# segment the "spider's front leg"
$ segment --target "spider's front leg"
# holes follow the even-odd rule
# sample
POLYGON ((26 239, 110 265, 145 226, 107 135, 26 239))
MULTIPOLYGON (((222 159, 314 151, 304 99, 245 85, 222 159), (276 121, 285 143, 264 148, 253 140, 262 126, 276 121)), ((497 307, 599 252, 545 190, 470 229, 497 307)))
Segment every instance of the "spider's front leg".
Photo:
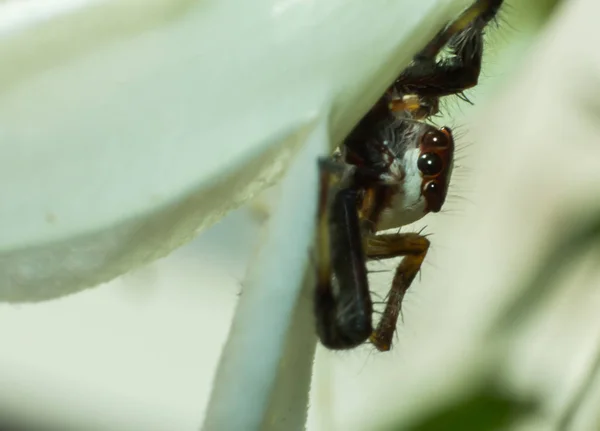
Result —
POLYGON ((438 113, 438 98, 446 95, 459 94, 465 90, 474 87, 477 83, 480 75, 483 50, 483 35, 485 27, 495 18, 504 0, 477 0, 456 19, 439 32, 431 42, 416 55, 411 65, 403 71, 390 89, 390 94, 395 95, 389 105, 390 109, 395 112, 406 111, 410 112, 414 118, 423 118, 438 113), (437 60, 438 55, 445 46, 451 51, 451 55, 448 59, 437 60))
POLYGON ((398 233, 396 234, 383 234, 370 237, 367 243, 366 252, 368 259, 386 259, 403 256, 402 260, 396 270, 383 314, 376 328, 370 337, 371 343, 380 351, 390 351, 393 336, 395 332, 403 298, 420 269, 429 248, 429 240, 420 234, 414 233, 398 233))
POLYGON ((331 349, 349 349, 364 343, 372 333, 372 303, 369 290, 363 240, 357 208, 358 191, 352 188, 344 187, 338 189, 330 199, 329 195, 337 169, 333 162, 327 161, 320 162, 320 192, 317 237, 317 278, 314 301, 318 337, 324 346, 331 349), (331 281, 335 274, 335 284, 331 281))

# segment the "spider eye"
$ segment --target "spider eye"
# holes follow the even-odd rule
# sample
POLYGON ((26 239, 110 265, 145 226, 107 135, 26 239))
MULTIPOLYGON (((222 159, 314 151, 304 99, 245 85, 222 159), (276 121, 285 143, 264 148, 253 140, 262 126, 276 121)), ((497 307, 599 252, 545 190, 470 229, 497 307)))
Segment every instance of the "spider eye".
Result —
POLYGON ((417 164, 418 169, 426 176, 433 176, 439 174, 442 170, 444 166, 443 162, 440 156, 435 153, 428 152, 420 155, 417 164))
POLYGON ((435 130, 433 131, 429 131, 425 133, 422 139, 423 145, 427 147, 441 147, 445 148, 449 146, 449 140, 447 134, 439 130, 435 130))
POLYGON ((432 181, 426 184, 425 191, 429 193, 436 193, 439 187, 437 183, 433 181, 432 181))
POLYGON ((442 187, 435 181, 429 181, 425 186, 423 190, 423 195, 426 197, 429 211, 434 212, 438 212, 440 211, 444 201, 444 197, 442 194, 442 187))

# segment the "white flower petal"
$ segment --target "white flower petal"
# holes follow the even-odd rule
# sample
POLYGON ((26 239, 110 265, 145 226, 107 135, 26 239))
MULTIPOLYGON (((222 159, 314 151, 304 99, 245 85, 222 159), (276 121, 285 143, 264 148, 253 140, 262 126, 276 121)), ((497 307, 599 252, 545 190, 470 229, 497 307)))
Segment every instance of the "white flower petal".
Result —
MULTIPOLYGON (((277 0, 198 2, 188 0, 115 0, 85 3, 61 13, 46 12, 15 24, 14 12, 0 17, 0 140, 2 148, 0 168, 0 301, 36 301, 59 297, 97 284, 166 254, 280 176, 293 149, 288 138, 318 119, 329 119, 334 143, 342 137, 414 52, 462 1, 438 0, 353 2, 331 0, 326 2, 277 0)), ((20 5, 31 8, 32 1, 20 5)))

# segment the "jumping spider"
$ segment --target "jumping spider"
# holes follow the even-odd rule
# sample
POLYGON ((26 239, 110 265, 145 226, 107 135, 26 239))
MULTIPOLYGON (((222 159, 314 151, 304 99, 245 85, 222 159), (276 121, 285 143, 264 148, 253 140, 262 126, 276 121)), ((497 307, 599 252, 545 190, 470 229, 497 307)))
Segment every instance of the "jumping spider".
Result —
POLYGON ((414 59, 367 114, 362 118, 332 157, 319 162, 320 175, 319 212, 317 235, 317 278, 314 302, 318 335, 322 344, 331 349, 350 349, 368 340, 380 351, 390 350, 403 298, 419 270, 429 248, 429 240, 417 233, 377 233, 384 230, 401 227, 417 220, 430 212, 439 212, 445 200, 453 166, 454 142, 451 130, 447 127, 437 128, 421 121, 439 112, 439 97, 450 95, 462 95, 463 90, 476 86, 480 72, 483 48, 483 33, 487 24, 494 19, 503 0, 477 0, 455 20, 446 25, 414 59), (367 276, 366 261, 372 259, 388 259, 396 257, 404 257, 396 270, 383 314, 374 330, 372 322, 373 309, 367 276), (446 59, 438 59, 443 48, 451 54, 446 59))

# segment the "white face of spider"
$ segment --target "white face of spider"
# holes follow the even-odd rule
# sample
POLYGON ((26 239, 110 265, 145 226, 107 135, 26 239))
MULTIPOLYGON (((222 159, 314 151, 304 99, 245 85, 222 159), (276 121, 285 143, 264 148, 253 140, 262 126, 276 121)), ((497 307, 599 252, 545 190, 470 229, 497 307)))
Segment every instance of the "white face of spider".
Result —
POLYGON ((407 151, 402 159, 396 159, 395 163, 401 167, 405 175, 403 179, 399 184, 400 191, 394 195, 390 207, 384 210, 377 227, 379 231, 403 226, 415 222, 425 215, 426 202, 425 198, 421 192, 421 185, 422 181, 421 174, 417 167, 417 162, 421 153, 419 149, 415 148, 407 151))
POLYGON ((444 203, 451 175, 453 164, 454 143, 450 129, 444 128, 438 130, 428 125, 421 123, 418 128, 419 132, 414 135, 405 150, 395 158, 388 168, 389 176, 386 180, 397 185, 398 189, 388 206, 382 213, 377 226, 377 230, 383 230, 397 228, 414 222, 420 219, 429 212, 438 212, 444 203))

